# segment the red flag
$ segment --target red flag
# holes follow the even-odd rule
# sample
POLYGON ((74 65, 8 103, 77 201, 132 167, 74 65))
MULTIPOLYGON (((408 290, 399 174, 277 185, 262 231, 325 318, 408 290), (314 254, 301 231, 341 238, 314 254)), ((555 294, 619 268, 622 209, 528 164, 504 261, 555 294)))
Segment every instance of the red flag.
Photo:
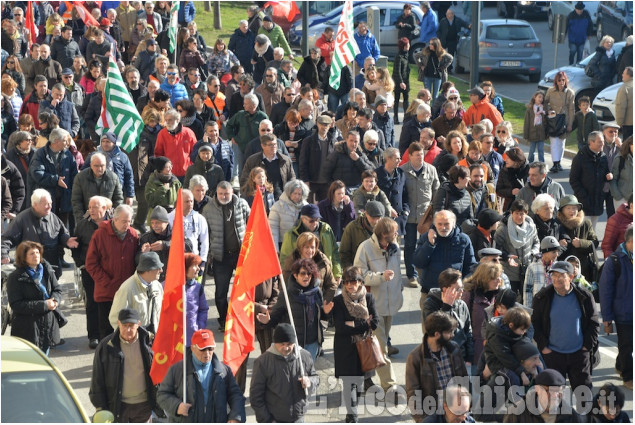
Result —
POLYGON ((232 368, 234 375, 245 359, 248 353, 254 350, 255 323, 254 318, 254 288, 259 284, 268 279, 281 274, 281 268, 274 244, 261 193, 256 191, 241 248, 228 309, 224 342, 223 362, 232 368))
POLYGON ((99 22, 95 19, 82 2, 74 1, 73 3, 79 15, 86 26, 95 26, 99 27, 99 22))
POLYGON ((276 17, 281 17, 287 19, 288 22, 293 22, 294 18, 301 13, 297 6, 295 1, 287 1, 284 0, 280 1, 271 1, 267 2, 264 6, 266 8, 271 6, 272 10, 272 15, 276 17))
POLYGON ((159 326, 153 344, 154 355, 150 375, 155 385, 161 382, 171 365, 183 359, 185 346, 184 339, 183 317, 184 313, 183 287, 185 283, 185 254, 182 196, 182 189, 179 189, 176 203, 175 214, 170 250, 167 267, 164 291, 159 326))
POLYGON ((38 35, 38 30, 34 20, 33 5, 32 1, 27 2, 27 7, 25 17, 25 25, 29 32, 30 36, 29 44, 36 43, 36 39, 38 35))

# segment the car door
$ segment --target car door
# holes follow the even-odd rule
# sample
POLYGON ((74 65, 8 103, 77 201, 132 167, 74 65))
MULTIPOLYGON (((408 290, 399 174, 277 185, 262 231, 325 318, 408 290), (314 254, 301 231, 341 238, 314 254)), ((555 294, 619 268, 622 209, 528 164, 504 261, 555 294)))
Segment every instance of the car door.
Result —
POLYGON ((398 30, 395 25, 396 21, 403 13, 403 8, 391 8, 383 9, 384 13, 384 24, 382 25, 380 49, 381 49, 381 53, 389 58, 394 58, 397 53, 398 30))

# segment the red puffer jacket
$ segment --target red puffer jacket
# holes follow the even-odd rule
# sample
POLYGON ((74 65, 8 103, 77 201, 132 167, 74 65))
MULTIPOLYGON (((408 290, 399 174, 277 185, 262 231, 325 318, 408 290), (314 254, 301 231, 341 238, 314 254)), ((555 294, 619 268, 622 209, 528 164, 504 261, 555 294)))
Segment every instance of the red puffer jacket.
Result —
POLYGON ((628 204, 624 203, 618 207, 614 215, 609 218, 607 222, 604 237, 601 246, 605 259, 607 259, 612 253, 616 251, 618 247, 624 240, 626 228, 633 222, 633 215, 628 210, 628 204))
POLYGON ((93 235, 87 252, 85 266, 95 283, 94 298, 95 302, 108 302, 112 301, 116 292, 124 281, 130 277, 135 271, 135 256, 139 242, 139 238, 136 230, 130 227, 123 241, 118 238, 112 227, 111 220, 106 220, 101 223, 93 235))

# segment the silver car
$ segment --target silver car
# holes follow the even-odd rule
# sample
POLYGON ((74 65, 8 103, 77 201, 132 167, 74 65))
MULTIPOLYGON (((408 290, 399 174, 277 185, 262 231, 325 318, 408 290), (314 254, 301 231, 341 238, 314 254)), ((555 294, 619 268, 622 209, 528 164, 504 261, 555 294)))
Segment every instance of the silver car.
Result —
MULTIPOLYGON (((575 93, 575 103, 577 108, 578 99, 583 96, 588 96, 593 100, 595 90, 591 84, 591 78, 586 75, 584 71, 586 66, 596 53, 594 52, 586 58, 576 64, 557 68, 546 73, 544 77, 538 84, 538 88, 546 92, 549 88, 554 86, 554 79, 556 74, 560 71, 564 71, 569 81, 568 87, 572 89, 575 93)), ((625 45, 625 41, 614 43, 613 47, 615 56, 618 57, 625 45)))
MULTIPOLYGON (((531 82, 536 82, 540 81, 542 62, 542 50, 541 43, 530 24, 523 20, 490 19, 480 21, 479 51, 479 74, 521 74, 528 75, 531 82)), ((454 62, 458 73, 471 69, 471 34, 460 37, 454 62)))

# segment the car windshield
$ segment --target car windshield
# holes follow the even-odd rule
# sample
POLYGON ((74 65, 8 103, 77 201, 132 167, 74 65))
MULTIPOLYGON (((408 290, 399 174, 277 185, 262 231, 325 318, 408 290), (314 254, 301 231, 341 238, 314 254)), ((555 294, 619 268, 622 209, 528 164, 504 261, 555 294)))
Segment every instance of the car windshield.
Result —
POLYGON ((485 38, 489 40, 522 40, 535 39, 535 36, 530 26, 506 25, 495 25, 493 26, 488 26, 486 32, 485 38))
POLYGON ((8 422, 31 423, 76 423, 85 422, 74 400, 57 374, 52 371, 1 373, 1 420, 4 424, 8 422))

